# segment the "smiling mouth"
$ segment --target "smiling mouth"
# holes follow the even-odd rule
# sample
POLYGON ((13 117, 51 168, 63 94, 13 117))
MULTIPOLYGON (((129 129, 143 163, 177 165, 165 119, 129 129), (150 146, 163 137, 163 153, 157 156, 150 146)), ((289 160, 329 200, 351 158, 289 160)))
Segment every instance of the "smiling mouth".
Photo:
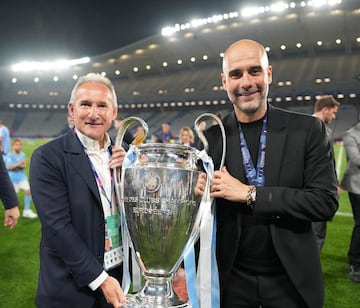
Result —
POLYGON ((95 126, 99 126, 103 124, 99 123, 87 122, 86 125, 95 126))
POLYGON ((252 96, 260 92, 259 90, 252 92, 247 92, 239 93, 236 95, 241 96, 252 96))
POLYGON ((241 98, 246 101, 251 101, 255 96, 257 92, 253 92, 255 93, 238 93, 237 96, 239 98, 241 98))

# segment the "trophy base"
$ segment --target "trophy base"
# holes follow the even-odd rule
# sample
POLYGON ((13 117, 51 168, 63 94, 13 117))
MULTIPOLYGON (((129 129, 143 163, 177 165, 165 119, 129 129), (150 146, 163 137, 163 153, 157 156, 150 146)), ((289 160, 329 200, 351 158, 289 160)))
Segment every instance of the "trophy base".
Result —
POLYGON ((128 294, 126 297, 128 303, 120 308, 192 308, 191 304, 188 302, 183 302, 179 300, 176 296, 163 298, 163 297, 144 296, 140 293, 135 294, 128 294))

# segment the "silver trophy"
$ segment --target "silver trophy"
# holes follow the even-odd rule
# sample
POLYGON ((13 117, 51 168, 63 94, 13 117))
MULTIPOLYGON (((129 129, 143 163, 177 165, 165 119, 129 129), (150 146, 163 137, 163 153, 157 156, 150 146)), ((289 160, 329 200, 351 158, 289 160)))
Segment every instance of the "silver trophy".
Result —
MULTIPOLYGON (((191 307, 191 304, 180 299, 173 290, 171 281, 183 259, 184 248, 194 244, 199 234, 198 213, 203 194, 199 192, 197 185, 201 172, 201 162, 198 156, 199 150, 191 147, 175 144, 151 143, 141 143, 146 137, 148 130, 147 124, 141 119, 136 117, 131 117, 124 120, 116 138, 116 145, 121 145, 124 134, 127 128, 134 123, 140 124, 144 130, 133 140, 133 145, 136 149, 133 154, 133 160, 131 166, 116 170, 115 181, 119 203, 122 209, 132 247, 136 254, 136 259, 145 282, 141 291, 135 294, 127 294, 128 303, 125 307, 145 307, 149 308, 174 307, 191 307)), ((199 135, 207 148, 206 139, 199 135)))

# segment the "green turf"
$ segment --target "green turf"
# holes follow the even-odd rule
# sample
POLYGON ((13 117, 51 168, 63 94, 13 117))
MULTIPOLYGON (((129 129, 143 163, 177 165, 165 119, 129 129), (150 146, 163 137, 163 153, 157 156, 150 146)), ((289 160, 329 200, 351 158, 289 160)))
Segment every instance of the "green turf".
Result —
MULTIPOLYGON (((0 211, 0 290, 0 307, 9 308, 30 308, 35 307, 34 302, 34 296, 36 291, 39 263, 38 252, 40 237, 40 224, 38 219, 34 220, 21 218, 15 229, 11 230, 3 227, 3 211, 0 211)), ((353 225, 353 219, 351 215, 351 209, 346 191, 342 193, 340 199, 340 207, 338 213, 334 218, 333 221, 328 223, 328 231, 326 240, 321 255, 321 260, 324 274, 325 284, 325 308, 346 308, 359 307, 357 295, 359 291, 360 284, 353 283, 348 278, 348 274, 347 253, 353 225)), ((24 140, 23 145, 23 149, 27 154, 29 160, 33 149, 40 144, 45 142, 45 140, 36 140, 31 142, 24 140)), ((343 154, 343 162, 340 177, 342 176, 345 159, 345 154, 343 154)), ((23 207, 23 195, 19 194, 21 205, 21 210, 23 207)), ((339 148, 337 145, 335 148, 337 156, 339 148)))
MULTIPOLYGON (((39 252, 40 231, 41 227, 38 219, 33 220, 27 219, 21 217, 17 225, 13 230, 3 227, 4 213, 2 210, 0 213, 0 272, 0 307, 13 308, 28 308, 35 307, 34 302, 34 296, 36 291, 38 270, 39 266, 39 252)), ((34 148, 47 141, 43 139, 41 140, 23 140, 23 146, 22 150, 27 154, 27 166, 26 170, 27 174, 30 161, 31 154, 34 148)), ((23 194, 21 191, 18 195, 20 203, 20 209, 21 215, 23 208, 23 194)), ((33 202, 31 207, 34 209, 33 202)))

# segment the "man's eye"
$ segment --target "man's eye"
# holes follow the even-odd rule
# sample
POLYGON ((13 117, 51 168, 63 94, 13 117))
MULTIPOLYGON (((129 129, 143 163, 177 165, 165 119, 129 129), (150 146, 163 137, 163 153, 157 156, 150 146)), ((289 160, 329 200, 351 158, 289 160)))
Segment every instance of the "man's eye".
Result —
POLYGON ((253 75, 256 75, 262 72, 262 69, 260 68, 256 68, 252 69, 250 73, 253 75))
POLYGON ((233 78, 241 78, 242 74, 241 72, 232 72, 234 73, 230 73, 230 77, 233 78))

